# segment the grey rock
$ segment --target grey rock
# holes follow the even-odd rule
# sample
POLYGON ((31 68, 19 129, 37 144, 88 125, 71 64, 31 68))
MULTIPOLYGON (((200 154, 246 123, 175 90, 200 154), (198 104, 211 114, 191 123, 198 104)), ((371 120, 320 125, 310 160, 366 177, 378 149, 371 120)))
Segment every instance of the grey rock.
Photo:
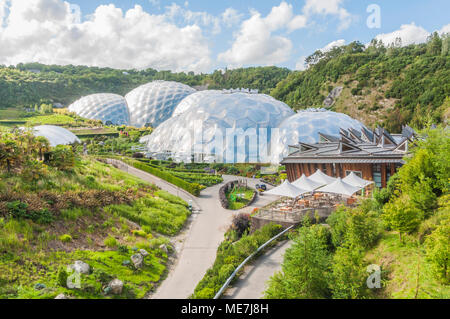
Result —
POLYGON ((79 261, 75 261, 73 265, 69 266, 76 272, 82 274, 89 274, 90 272, 90 267, 87 263, 77 260, 79 261))
POLYGON ((62 293, 60 294, 59 294, 53 299, 68 299, 67 296, 66 296, 62 293))
POLYGON ((110 288, 110 292, 113 294, 118 295, 122 293, 123 287, 123 283, 122 281, 118 279, 115 279, 111 281, 108 286, 110 288))
POLYGON ((143 257, 145 257, 149 255, 149 253, 144 249, 140 249, 139 252, 143 257))
POLYGON ((167 254, 168 253, 168 249, 166 245, 164 244, 163 244, 159 246, 159 250, 160 249, 167 254))
POLYGON ((131 256, 131 260, 135 268, 138 269, 142 267, 143 265, 143 259, 144 259, 142 255, 138 253, 131 256))
POLYGON ((323 103, 326 107, 330 107, 334 104, 336 100, 340 95, 342 93, 343 87, 339 86, 335 88, 334 88, 327 97, 324 101, 323 103))

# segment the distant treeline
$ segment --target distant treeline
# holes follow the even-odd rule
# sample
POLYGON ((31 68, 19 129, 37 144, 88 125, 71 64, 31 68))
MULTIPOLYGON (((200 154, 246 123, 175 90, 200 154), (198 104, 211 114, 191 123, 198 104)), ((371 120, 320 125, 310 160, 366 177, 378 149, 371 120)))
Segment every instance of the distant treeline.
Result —
POLYGON ((113 93, 124 95, 140 85, 156 80, 177 81, 192 86, 206 86, 210 89, 235 88, 247 88, 258 89, 262 92, 268 93, 277 83, 286 78, 291 71, 285 68, 271 67, 262 67, 217 71, 211 74, 175 73, 168 71, 158 71, 151 69, 141 71, 67 65, 69 66, 46 65, 35 63, 28 63, 10 67, 0 66, 0 108, 20 106, 32 106, 36 104, 53 102, 68 105, 83 96, 95 93, 113 93))

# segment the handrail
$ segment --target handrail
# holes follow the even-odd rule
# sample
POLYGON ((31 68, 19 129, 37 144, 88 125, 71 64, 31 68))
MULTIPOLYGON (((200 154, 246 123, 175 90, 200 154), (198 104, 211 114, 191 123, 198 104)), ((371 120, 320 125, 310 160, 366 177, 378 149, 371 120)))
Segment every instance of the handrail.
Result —
POLYGON ((272 242, 283 235, 295 226, 296 225, 292 225, 275 236, 262 245, 253 253, 244 260, 235 270, 230 276, 221 288, 214 297, 213 299, 219 299, 222 294, 229 285, 232 280, 240 269, 252 258, 259 252, 272 242))

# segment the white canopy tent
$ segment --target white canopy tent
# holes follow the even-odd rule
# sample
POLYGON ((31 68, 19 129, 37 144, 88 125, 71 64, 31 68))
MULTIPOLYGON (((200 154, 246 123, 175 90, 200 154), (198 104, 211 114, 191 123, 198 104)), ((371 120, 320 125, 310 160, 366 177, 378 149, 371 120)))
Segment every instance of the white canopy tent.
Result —
POLYGON ((285 197, 296 198, 301 195, 309 192, 308 190, 302 189, 299 188, 293 185, 286 180, 281 185, 274 188, 266 192, 265 193, 265 194, 282 196, 285 197))
POLYGON ((362 189, 362 187, 359 187, 353 186, 345 182, 340 178, 338 178, 333 182, 317 190, 319 192, 331 193, 343 195, 347 196, 351 196, 355 193, 362 189))
POLYGON ((326 183, 320 183, 312 180, 307 177, 305 176, 307 175, 302 174, 302 176, 291 184, 301 189, 307 190, 309 191, 313 191, 318 188, 322 186, 326 185, 326 183))
POLYGON ((307 178, 311 180, 312 181, 318 183, 321 185, 325 185, 330 184, 336 181, 336 178, 331 177, 325 174, 319 169, 317 169, 317 171, 307 178))
POLYGON ((357 175, 353 172, 352 172, 347 176, 342 180, 342 181, 353 186, 363 188, 368 186, 374 183, 373 181, 370 181, 363 179, 357 175))

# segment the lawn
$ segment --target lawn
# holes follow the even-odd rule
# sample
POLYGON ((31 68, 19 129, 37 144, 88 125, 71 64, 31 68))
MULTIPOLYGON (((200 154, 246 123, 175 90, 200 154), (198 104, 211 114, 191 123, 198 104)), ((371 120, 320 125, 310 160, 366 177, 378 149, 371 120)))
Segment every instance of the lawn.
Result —
POLYGON ((238 189, 234 191, 230 191, 226 193, 227 199, 229 204, 228 209, 233 210, 238 210, 242 208, 247 206, 252 198, 255 191, 252 189, 244 187, 239 187, 238 189))

